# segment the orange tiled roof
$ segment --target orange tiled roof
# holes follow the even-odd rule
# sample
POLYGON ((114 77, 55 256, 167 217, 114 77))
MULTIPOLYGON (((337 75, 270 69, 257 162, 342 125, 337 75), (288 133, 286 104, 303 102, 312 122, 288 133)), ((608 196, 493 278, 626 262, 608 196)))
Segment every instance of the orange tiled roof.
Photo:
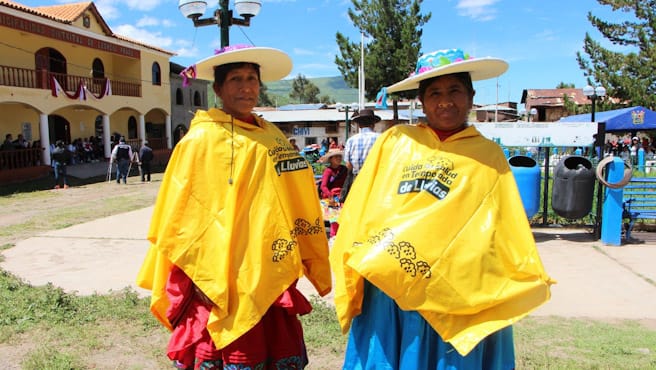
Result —
POLYGON ((71 22, 76 20, 85 11, 94 4, 91 2, 82 2, 80 3, 73 3, 58 5, 44 6, 34 7, 33 9, 40 11, 45 14, 48 14, 54 17, 71 22))
POLYGON ((175 56, 173 52, 151 45, 116 34, 111 30, 98 11, 94 3, 89 1, 85 2, 73 3, 58 5, 34 7, 29 7, 10 0, 0 0, 0 4, 14 9, 66 24, 70 24, 81 16, 87 10, 92 13, 99 24, 107 36, 111 36, 121 40, 127 41, 141 46, 175 56))

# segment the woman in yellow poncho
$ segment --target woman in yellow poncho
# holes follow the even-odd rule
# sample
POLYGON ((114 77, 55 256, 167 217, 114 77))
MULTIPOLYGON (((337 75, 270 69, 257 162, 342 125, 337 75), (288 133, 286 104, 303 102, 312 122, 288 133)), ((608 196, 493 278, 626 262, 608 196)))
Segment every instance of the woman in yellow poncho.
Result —
POLYGON ((302 368, 308 363, 299 315, 310 312, 312 306, 296 288, 296 280, 305 274, 322 296, 331 290, 328 249, 321 209, 315 192, 312 169, 277 127, 251 113, 258 100, 261 81, 273 81, 286 76, 291 70, 291 59, 280 50, 260 47, 229 46, 184 71, 183 76, 214 80, 213 89, 223 104, 222 108, 197 112, 186 135, 176 146, 169 163, 158 195, 148 236, 152 244, 137 279, 140 286, 152 290, 151 311, 172 332, 167 351, 168 356, 179 369, 234 368, 302 368))
POLYGON ((471 81, 495 77, 507 71, 507 62, 494 58, 473 59, 458 49, 436 51, 421 57, 414 75, 387 88, 387 92, 417 90, 428 124, 393 126, 378 138, 352 188, 340 214, 340 226, 330 257, 335 276, 335 300, 338 317, 344 332, 350 331, 344 365, 346 369, 513 369, 515 365, 511 325, 548 299, 550 280, 543 269, 512 173, 500 147, 466 124, 475 92, 471 81))

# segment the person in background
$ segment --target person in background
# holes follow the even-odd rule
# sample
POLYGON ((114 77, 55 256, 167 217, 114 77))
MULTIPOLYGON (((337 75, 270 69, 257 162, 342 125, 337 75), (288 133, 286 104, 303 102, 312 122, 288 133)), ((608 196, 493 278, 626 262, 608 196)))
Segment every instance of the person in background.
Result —
POLYGON ((320 187, 321 191, 320 195, 322 199, 330 198, 331 199, 339 195, 340 192, 346 178, 347 170, 346 166, 342 164, 343 158, 343 151, 336 149, 331 150, 321 158, 320 162, 328 164, 323 172, 320 187))
POLYGON ((71 153, 67 149, 62 140, 58 140, 51 154, 53 171, 54 171, 55 184, 54 188, 57 189, 62 188, 66 189, 69 187, 67 183, 67 166, 71 159, 71 153))
POLYGON ((153 150, 149 146, 148 140, 144 140, 139 152, 140 163, 141 169, 141 181, 144 182, 146 181, 151 182, 151 172, 152 170, 151 165, 154 158, 153 150))
POLYGON ((130 145, 126 144, 125 138, 121 136, 118 144, 114 146, 111 155, 111 160, 117 163, 117 176, 116 180, 119 185, 122 179, 124 184, 126 184, 129 170, 130 162, 132 161, 133 155, 132 149, 130 145))
POLYGON ((328 152, 329 148, 329 141, 327 137, 324 137, 322 140, 320 145, 321 145, 320 153, 321 155, 325 155, 328 152))
POLYGON ((630 150, 631 162, 632 166, 636 166, 638 162, 638 153, 639 149, 643 146, 640 140, 637 136, 634 136, 631 141, 630 147, 629 150, 630 150))
POLYGON ((15 149, 24 149, 29 147, 29 143, 24 137, 22 134, 18 134, 17 137, 17 139, 13 141, 13 146, 14 144, 15 149))
POLYGON ((395 125, 377 139, 357 177, 339 218, 340 226, 330 256, 335 278, 335 306, 342 330, 349 333, 343 369, 515 369, 512 325, 549 299, 551 280, 544 271, 513 175, 501 148, 467 123, 475 92, 471 81, 493 78, 507 71, 507 62, 496 58, 471 58, 458 48, 430 53, 419 58, 415 74, 387 88, 388 93, 417 90, 427 122, 414 125, 395 125))
POLYGON ((370 109, 362 109, 351 119, 357 123, 359 128, 359 132, 347 140, 344 150, 345 156, 346 166, 348 170, 347 178, 340 194, 340 201, 344 204, 352 183, 362 167, 369 152, 380 134, 373 131, 374 125, 382 119, 370 109))
POLYGON ((11 134, 6 134, 5 139, 3 143, 0 147, 0 150, 15 150, 15 147, 13 143, 13 135, 11 134))
MULTIPOLYGON (((319 192, 322 199, 329 199, 328 204, 334 207, 338 207, 339 203, 339 198, 342 187, 346 179, 348 170, 345 165, 342 164, 343 158, 343 151, 338 149, 331 150, 321 158, 320 162, 324 163, 328 163, 328 165, 324 170, 320 181, 319 192), (333 200, 337 197, 337 201, 333 200)), ((339 226, 338 222, 330 222, 330 236, 331 238, 335 236, 338 230, 339 226)))
POLYGON ((138 286, 152 290, 151 310, 161 323, 172 331, 167 351, 168 356, 178 369, 302 369, 308 362, 301 323, 297 316, 311 312, 311 304, 296 287, 297 280, 304 274, 323 297, 332 287, 328 257, 328 246, 319 199, 310 189, 314 186, 314 174, 309 164, 275 125, 252 113, 258 101, 261 83, 278 80, 288 75, 292 68, 290 57, 279 49, 233 45, 219 50, 212 56, 183 71, 183 80, 192 76, 213 81, 213 90, 222 102, 222 109, 198 110, 186 135, 176 145, 164 175, 155 206, 148 236, 151 245, 137 278, 138 286))
POLYGON ((294 138, 290 138, 289 141, 293 148, 298 152, 300 152, 300 149, 296 143, 296 139, 294 138))

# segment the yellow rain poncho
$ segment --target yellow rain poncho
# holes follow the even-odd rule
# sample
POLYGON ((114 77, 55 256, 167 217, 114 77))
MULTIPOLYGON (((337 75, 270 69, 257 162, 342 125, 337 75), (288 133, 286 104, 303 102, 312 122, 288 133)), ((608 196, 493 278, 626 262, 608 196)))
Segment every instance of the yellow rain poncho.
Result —
POLYGON ((245 333, 259 321, 273 302, 299 277, 306 275, 321 296, 327 294, 331 289, 328 249, 321 209, 314 188, 313 172, 308 162, 295 151, 278 127, 257 117, 257 126, 238 121, 217 108, 197 113, 188 132, 176 146, 169 163, 157 198, 148 235, 151 245, 137 279, 138 286, 152 290, 151 311, 167 328, 172 329, 165 314, 169 304, 165 289, 170 270, 176 264, 214 303, 207 328, 217 348, 221 349, 245 333))
POLYGON ((421 124, 416 126, 400 125, 389 129, 378 138, 352 188, 339 217, 340 228, 329 257, 335 276, 335 300, 338 317, 344 333, 348 331, 352 318, 361 313, 364 278, 393 298, 401 309, 418 311, 444 340, 451 343, 463 356, 488 335, 517 321, 549 299, 551 281, 543 269, 513 175, 499 146, 484 137, 473 127, 469 127, 442 142, 428 126, 421 124))

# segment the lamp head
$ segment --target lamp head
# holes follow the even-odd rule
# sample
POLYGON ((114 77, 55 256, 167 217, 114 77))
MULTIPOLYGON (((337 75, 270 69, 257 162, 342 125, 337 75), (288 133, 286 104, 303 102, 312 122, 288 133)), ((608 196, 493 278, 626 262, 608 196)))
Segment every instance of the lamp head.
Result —
POLYGON ((184 16, 188 18, 195 19, 200 17, 204 14, 207 7, 206 1, 198 0, 179 0, 179 4, 178 6, 180 11, 184 16))
POLYGON ((602 86, 597 86, 595 89, 595 93, 598 97, 602 97, 606 95, 606 89, 602 86))
POLYGON ((589 97, 593 95, 594 95, 594 89, 592 86, 588 85, 582 89, 584 95, 589 97))
POLYGON ((247 19, 256 16, 259 12, 261 8, 262 4, 261 0, 234 0, 235 5, 234 6, 237 13, 241 16, 247 19))

